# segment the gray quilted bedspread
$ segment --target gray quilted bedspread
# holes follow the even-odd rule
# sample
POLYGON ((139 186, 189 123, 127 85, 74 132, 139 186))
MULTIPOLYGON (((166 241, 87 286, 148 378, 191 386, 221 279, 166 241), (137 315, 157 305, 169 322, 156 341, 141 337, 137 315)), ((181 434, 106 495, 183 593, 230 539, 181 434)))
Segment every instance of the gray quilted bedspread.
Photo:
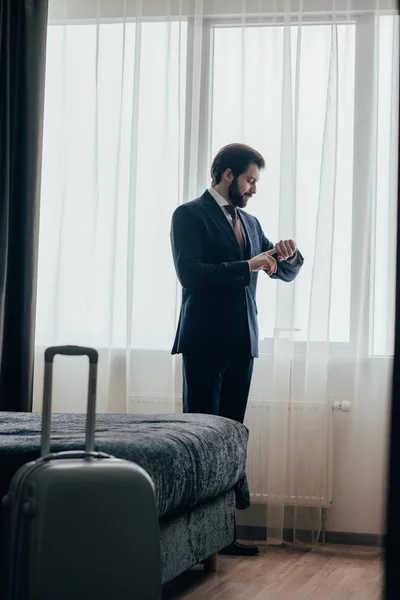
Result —
MULTIPOLYGON (((249 507, 249 494, 245 472, 248 436, 247 430, 243 425, 224 418, 207 415, 148 415, 98 414, 96 424, 96 449, 135 462, 149 473, 155 485, 159 517, 175 514, 235 488, 237 508, 249 507)), ((22 464, 38 457, 40 444, 41 415, 37 413, 22 413, 0 412, 0 495, 4 494, 12 476, 22 464)), ((52 421, 52 451, 83 448, 85 416, 80 414, 54 414, 52 421)))

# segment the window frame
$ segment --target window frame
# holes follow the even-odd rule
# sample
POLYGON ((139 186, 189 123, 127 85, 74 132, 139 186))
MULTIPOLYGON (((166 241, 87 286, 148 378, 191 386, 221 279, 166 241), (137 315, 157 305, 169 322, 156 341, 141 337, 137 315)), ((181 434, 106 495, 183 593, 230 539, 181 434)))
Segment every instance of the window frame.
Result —
MULTIPOLYGON (((136 21, 140 31, 141 23, 158 20, 184 20, 187 24, 186 89, 186 107, 184 141, 183 197, 189 199, 201 194, 208 185, 208 172, 211 159, 211 144, 212 116, 211 112, 213 69, 213 34, 216 27, 249 26, 274 26, 278 24, 299 23, 299 14, 290 15, 279 13, 267 15, 254 13, 250 16, 235 17, 227 16, 210 17, 202 13, 196 1, 193 12, 187 14, 151 15, 144 12, 135 16, 120 14, 116 7, 113 15, 100 15, 98 9, 80 14, 76 2, 75 15, 65 11, 55 19, 49 19, 49 26, 85 23, 112 23, 124 21, 136 21), (201 97, 193 103, 193 81, 200 76, 201 97), (197 146, 191 132, 197 129, 199 133, 197 146), (194 53, 201 42, 201 61, 194 53), (192 176, 197 171, 197 178, 192 176)), ((367 356, 380 357, 371 353, 371 339, 373 332, 371 317, 373 302, 370 273, 367 274, 367 281, 361 282, 361 276, 354 267, 364 261, 363 252, 365 224, 363 193, 365 166, 368 157, 360 150, 365 142, 366 135, 362 125, 365 117, 365 111, 373 105, 374 97, 369 104, 364 101, 372 93, 374 72, 370 67, 374 54, 376 15, 373 10, 366 9, 345 14, 336 13, 335 21, 356 24, 355 47, 355 63, 356 67, 354 125, 353 183, 352 228, 350 315, 350 342, 329 342, 329 354, 335 356, 367 356), (364 304, 362 327, 357 324, 361 300, 364 304), (363 300, 363 289, 368 288, 369 292, 363 300), (359 330, 365 333, 360 340, 358 334, 359 330), (363 215, 363 219, 357 219, 357 215, 363 215)), ((305 14, 300 23, 306 26, 332 23, 332 11, 316 13, 305 14)), ((275 338, 281 334, 275 329, 275 337, 259 339, 260 353, 273 352, 275 338)), ((309 342, 294 342, 294 354, 306 354, 309 342)), ((368 264, 373 265, 373 243, 367 245, 368 264)), ((389 8, 378 14, 398 14, 389 8)), ((389 353, 381 356, 390 357, 389 353)))
MULTIPOLYGON (((337 23, 350 23, 355 25, 355 76, 353 170, 352 217, 350 313, 349 342, 329 342, 329 354, 333 356, 379 356, 372 353, 371 342, 373 331, 371 316, 373 301, 369 268, 364 281, 362 272, 355 270, 355 265, 368 261, 368 266, 373 264, 374 245, 365 241, 365 233, 368 229, 365 220, 369 218, 365 211, 365 172, 368 172, 368 155, 362 151, 371 132, 364 129, 365 117, 373 122, 368 112, 374 109, 374 70, 369 67, 373 63, 375 48, 376 18, 372 12, 360 12, 362 13, 336 17, 337 23), (363 255, 365 246, 368 253, 367 259, 363 255), (363 295, 363 290, 369 290, 369 294, 363 295), (363 306, 360 324, 360 306, 363 306), (371 98, 370 102, 365 102, 366 97, 371 98)), ((184 196, 188 198, 200 195, 207 186, 207 178, 201 176, 211 162, 211 142, 212 120, 211 107, 213 91, 213 46, 215 29, 222 27, 249 27, 299 24, 298 16, 258 16, 248 18, 203 18, 202 33, 202 48, 201 96, 199 110, 200 131, 198 153, 201 167, 195 192, 184 196)), ((260 353, 273 353, 274 342, 283 331, 275 329, 274 337, 259 339, 260 353)), ((333 22, 318 16, 307 16, 301 22, 303 26, 316 26, 333 22)), ((294 354, 307 354, 308 341, 294 341, 293 346, 294 354)), ((193 42, 189 45, 189 37, 194 30, 188 27, 188 45, 193 50, 193 42)), ((189 24, 194 19, 188 18, 189 24)))

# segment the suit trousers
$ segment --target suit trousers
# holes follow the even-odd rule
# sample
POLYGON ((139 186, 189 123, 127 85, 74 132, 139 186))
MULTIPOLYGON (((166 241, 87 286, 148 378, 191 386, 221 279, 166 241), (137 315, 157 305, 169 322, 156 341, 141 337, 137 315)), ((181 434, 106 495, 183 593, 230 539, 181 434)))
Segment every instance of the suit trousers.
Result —
POLYGON ((245 415, 253 370, 254 359, 249 352, 238 352, 228 355, 222 355, 184 354, 182 358, 183 374, 183 413, 198 413, 219 415, 243 423, 245 415))

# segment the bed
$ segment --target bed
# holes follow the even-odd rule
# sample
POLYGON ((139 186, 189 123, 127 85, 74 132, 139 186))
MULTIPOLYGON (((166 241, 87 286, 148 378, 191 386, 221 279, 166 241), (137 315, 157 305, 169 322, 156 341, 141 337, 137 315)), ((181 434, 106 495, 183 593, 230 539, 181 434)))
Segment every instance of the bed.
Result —
MULTIPOLYGON (((235 508, 248 508, 249 494, 245 472, 248 432, 243 425, 225 418, 208 415, 148 415, 98 414, 96 425, 96 449, 137 463, 149 473, 155 485, 160 531, 162 582, 166 583, 184 571, 204 561, 232 542, 235 536, 235 508)), ((38 457, 40 444, 41 415, 37 413, 0 412, 0 496, 5 494, 12 476, 21 465, 38 457)), ((54 414, 52 420, 52 451, 83 448, 85 416, 80 414, 54 414)))

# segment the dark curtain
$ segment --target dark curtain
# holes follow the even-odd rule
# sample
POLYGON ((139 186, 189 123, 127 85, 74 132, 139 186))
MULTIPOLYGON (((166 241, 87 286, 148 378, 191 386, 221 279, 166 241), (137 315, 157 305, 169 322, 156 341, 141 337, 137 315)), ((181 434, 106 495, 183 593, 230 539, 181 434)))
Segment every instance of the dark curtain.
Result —
MULTIPOLYGON (((385 585, 384 596, 385 600, 398 600, 400 596, 400 123, 399 121, 398 142, 398 200, 397 223, 397 248, 395 326, 395 343, 393 369, 392 402, 391 408, 389 453, 388 468, 388 483, 385 546, 385 585)), ((400 71, 399 73, 399 86, 400 84, 400 71)))
POLYGON ((45 59, 48 0, 0 0, 0 410, 21 411, 30 411, 32 407, 35 308, 36 294, 39 201, 42 143, 45 59))

